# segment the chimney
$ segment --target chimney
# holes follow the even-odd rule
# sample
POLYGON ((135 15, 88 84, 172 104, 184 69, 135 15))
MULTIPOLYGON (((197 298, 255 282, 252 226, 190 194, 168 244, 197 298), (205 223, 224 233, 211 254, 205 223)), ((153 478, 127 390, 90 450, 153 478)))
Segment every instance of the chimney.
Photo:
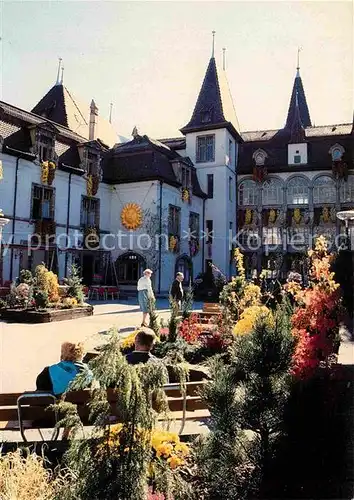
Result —
POLYGON ((95 134, 97 134, 97 130, 96 129, 97 123, 98 109, 93 99, 92 99, 90 107, 90 111, 89 130, 89 139, 90 141, 95 139, 95 134))

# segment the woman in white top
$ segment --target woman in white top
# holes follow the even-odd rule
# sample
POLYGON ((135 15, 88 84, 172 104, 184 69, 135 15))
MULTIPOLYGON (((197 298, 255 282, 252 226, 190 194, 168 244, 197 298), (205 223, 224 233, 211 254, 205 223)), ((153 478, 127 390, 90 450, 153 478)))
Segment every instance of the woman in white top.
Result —
POLYGON ((142 325, 140 326, 147 326, 147 316, 149 312, 149 303, 151 299, 155 300, 154 294, 152 288, 151 278, 152 272, 150 269, 146 269, 143 273, 143 275, 138 281, 137 287, 138 293, 138 299, 140 308, 143 314, 142 325))

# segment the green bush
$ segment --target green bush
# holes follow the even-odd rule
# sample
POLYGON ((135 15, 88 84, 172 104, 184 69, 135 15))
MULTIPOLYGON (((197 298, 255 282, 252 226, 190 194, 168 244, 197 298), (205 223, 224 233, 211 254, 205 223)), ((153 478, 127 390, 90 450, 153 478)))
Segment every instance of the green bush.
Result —
POLYGON ((35 305, 37 309, 44 309, 48 307, 49 305, 49 297, 47 292, 39 290, 36 290, 34 294, 35 305))
POLYGON ((84 301, 84 295, 83 290, 82 279, 80 276, 80 272, 78 267, 73 263, 70 270, 70 276, 63 281, 68 287, 66 294, 68 298, 69 297, 75 298, 77 300, 78 304, 82 304, 84 301))

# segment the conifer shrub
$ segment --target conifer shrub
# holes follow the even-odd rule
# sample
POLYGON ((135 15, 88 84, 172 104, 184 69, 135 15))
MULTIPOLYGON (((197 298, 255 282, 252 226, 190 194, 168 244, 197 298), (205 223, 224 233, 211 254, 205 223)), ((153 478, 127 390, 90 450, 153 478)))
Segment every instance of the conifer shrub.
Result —
MULTIPOLYGON (((188 486, 182 477, 180 471, 185 459, 181 448, 176 441, 171 447, 166 440, 160 438, 160 459, 156 461, 156 434, 155 430, 158 412, 167 412, 166 397, 162 387, 168 380, 166 367, 161 363, 150 363, 133 366, 128 364, 120 351, 120 344, 117 331, 112 329, 109 342, 101 348, 99 356, 89 362, 97 387, 92 392, 89 404, 90 418, 94 431, 90 434, 85 433, 85 439, 76 439, 82 435, 83 427, 75 406, 65 400, 58 404, 57 408, 62 416, 60 424, 70 429, 71 440, 69 449, 65 456, 65 465, 71 473, 72 479, 61 492, 60 500, 87 500, 115 498, 125 500, 145 500, 150 486, 153 492, 164 494, 166 498, 189 499, 188 486), (112 427, 111 416, 112 410, 107 400, 107 392, 109 388, 116 390, 119 395, 114 413, 118 416, 119 425, 112 427)), ((84 388, 86 384, 85 375, 79 374, 71 385, 70 390, 84 388)))
POLYGON ((215 358, 210 364, 212 380, 206 385, 203 395, 211 414, 211 434, 201 442, 198 452, 198 464, 202 489, 207 492, 207 498, 236 498, 241 499, 246 498, 251 494, 263 494, 269 471, 279 438, 284 430, 283 426, 285 409, 290 393, 292 379, 291 370, 295 342, 291 332, 291 326, 287 306, 284 304, 275 311, 273 321, 269 321, 269 313, 260 313, 250 333, 237 337, 231 350, 229 364, 225 364, 221 358, 215 358))
POLYGON ((79 305, 83 304, 84 300, 84 294, 83 290, 82 279, 80 276, 79 267, 73 264, 70 270, 69 277, 65 278, 64 282, 68 287, 66 294, 67 296, 75 299, 79 305))

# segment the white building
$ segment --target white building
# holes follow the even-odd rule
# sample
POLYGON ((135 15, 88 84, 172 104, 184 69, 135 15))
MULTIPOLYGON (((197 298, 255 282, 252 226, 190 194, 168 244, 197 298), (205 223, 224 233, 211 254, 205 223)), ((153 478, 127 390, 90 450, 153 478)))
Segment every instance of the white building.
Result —
POLYGON ((59 80, 30 112, 0 101, 0 153, 2 176, 0 183, 0 207, 10 222, 4 229, 2 255, 0 261, 0 282, 14 280, 22 269, 32 269, 43 261, 63 279, 74 261, 80 266, 85 284, 98 282, 134 288, 143 268, 147 266, 154 270, 154 285, 157 293, 166 293, 177 270, 183 271, 187 282, 214 263, 227 275, 231 274, 231 240, 236 231, 236 177, 238 145, 242 140, 224 73, 217 70, 215 60, 212 56, 190 123, 180 130, 186 138, 153 140, 134 129, 132 141, 122 142, 110 124, 100 117, 94 100, 89 107, 81 105, 59 80))

